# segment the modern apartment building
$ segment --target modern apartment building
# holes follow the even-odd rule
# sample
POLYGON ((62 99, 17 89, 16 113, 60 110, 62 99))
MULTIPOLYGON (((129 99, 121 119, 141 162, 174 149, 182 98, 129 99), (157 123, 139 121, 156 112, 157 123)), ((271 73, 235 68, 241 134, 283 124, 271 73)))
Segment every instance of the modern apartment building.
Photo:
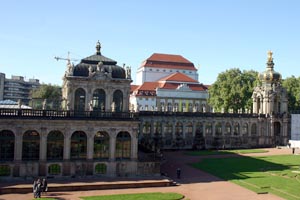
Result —
POLYGON ((21 100, 23 104, 27 105, 29 104, 30 96, 30 92, 31 90, 40 86, 40 84, 38 79, 31 79, 27 80, 22 76, 18 76, 12 75, 10 79, 6 78, 5 74, 4 73, 0 73, 0 100, 12 100, 17 102, 17 101, 21 100))

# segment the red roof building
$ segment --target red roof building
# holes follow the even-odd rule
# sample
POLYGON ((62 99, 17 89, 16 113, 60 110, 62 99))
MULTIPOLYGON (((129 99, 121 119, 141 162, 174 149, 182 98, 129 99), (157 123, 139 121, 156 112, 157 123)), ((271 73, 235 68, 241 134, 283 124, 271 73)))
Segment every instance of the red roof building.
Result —
POLYGON ((184 74, 190 77, 191 79, 198 80, 198 75, 197 70, 192 62, 191 62, 182 56, 180 55, 164 54, 158 53, 154 53, 141 64, 137 71, 137 84, 141 84, 145 82, 152 82, 157 81, 162 78, 170 75, 174 73, 179 72, 184 74))

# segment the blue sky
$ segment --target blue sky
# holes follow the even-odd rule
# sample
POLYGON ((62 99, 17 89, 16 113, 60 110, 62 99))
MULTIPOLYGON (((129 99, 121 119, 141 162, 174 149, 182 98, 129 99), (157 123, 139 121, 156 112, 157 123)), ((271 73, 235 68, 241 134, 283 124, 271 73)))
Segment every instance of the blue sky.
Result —
POLYGON ((150 0, 108 0, 63 1, 53 0, 49 1, 33 0, 22 1, 12 0, 2 0, 0 10, 0 71, 10 78, 11 75, 21 75, 27 78, 38 78, 41 82, 61 85, 66 65, 66 61, 55 61, 54 56, 66 57, 69 51, 72 59, 80 59, 94 54, 96 42, 100 41, 102 45, 102 54, 117 61, 120 66, 124 63, 132 67, 132 74, 135 82, 135 73, 141 62, 154 53, 180 54, 195 64, 199 69, 199 82, 206 84, 212 84, 216 79, 219 73, 231 68, 238 68, 246 70, 264 71, 267 58, 267 51, 272 49, 275 65, 275 70, 281 73, 283 78, 300 75, 300 68, 298 63, 300 43, 300 1, 296 0, 187 0, 150 0))

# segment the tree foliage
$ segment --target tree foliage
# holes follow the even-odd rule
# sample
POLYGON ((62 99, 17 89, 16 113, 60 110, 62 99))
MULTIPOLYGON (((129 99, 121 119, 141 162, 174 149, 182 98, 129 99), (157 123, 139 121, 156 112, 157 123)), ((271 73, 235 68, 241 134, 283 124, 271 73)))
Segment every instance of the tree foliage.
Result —
POLYGON ((61 89, 61 87, 56 85, 46 84, 41 84, 39 88, 33 89, 31 92, 31 98, 35 98, 48 99, 58 100, 61 99, 62 94, 61 89))
POLYGON ((31 92, 31 96, 32 100, 30 102, 30 106, 35 109, 60 109, 61 104, 61 100, 62 96, 61 87, 57 86, 58 85, 45 84, 41 84, 39 88, 33 89, 31 92))
POLYGON ((283 79, 282 86, 287 90, 288 100, 289 100, 288 105, 288 110, 292 111, 293 110, 300 110, 300 77, 297 78, 294 76, 290 77, 289 77, 284 80, 283 79))
POLYGON ((224 112, 229 112, 229 110, 233 110, 234 113, 237 113, 240 109, 244 112, 246 109, 251 110, 252 108, 252 95, 254 87, 258 84, 258 72, 252 70, 246 71, 241 72, 241 70, 237 68, 233 68, 219 74, 216 81, 209 89, 209 103, 214 109, 217 112, 224 110, 224 112))

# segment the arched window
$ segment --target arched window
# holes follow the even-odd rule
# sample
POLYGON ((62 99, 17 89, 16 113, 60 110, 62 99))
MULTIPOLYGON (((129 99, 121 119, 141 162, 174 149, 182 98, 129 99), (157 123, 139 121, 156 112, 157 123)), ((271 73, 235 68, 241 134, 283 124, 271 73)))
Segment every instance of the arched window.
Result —
POLYGON ((77 131, 73 133, 71 137, 71 150, 70 148, 71 154, 71 159, 86 159, 87 149, 87 138, 86 134, 82 131, 77 131))
POLYGON ((183 137, 183 124, 179 122, 177 122, 176 125, 175 129, 176 133, 175 131, 176 134, 176 137, 183 137))
POLYGON ((22 157, 23 160, 39 160, 40 141, 40 136, 38 132, 34 130, 29 130, 25 132, 23 136, 22 157))
POLYGON ((115 155, 116 153, 116 159, 130 159, 131 155, 131 137, 129 133, 127 132, 121 131, 123 132, 119 132, 116 139, 116 150, 115 155))
POLYGON ((243 135, 246 136, 248 135, 248 125, 249 124, 245 123, 243 125, 243 135))
POLYGON ((113 101, 115 105, 115 111, 117 112, 121 112, 123 111, 122 107, 123 109, 123 95, 122 91, 118 90, 116 90, 113 95, 113 101))
POLYGON ((168 112, 172 111, 172 103, 169 102, 167 105, 168 110, 166 111, 170 111, 168 112))
POLYGON ((240 133, 240 128, 239 123, 236 122, 234 125, 234 135, 239 135, 240 133))
POLYGON ((95 134, 94 139, 94 159, 108 159, 109 157, 109 134, 104 131, 99 131, 95 134))
POLYGON ((150 122, 145 122, 143 123, 143 127, 142 131, 143 135, 150 135, 151 131, 151 126, 150 122))
POLYGON ((15 137, 13 132, 8 130, 4 130, 0 131, 0 160, 5 161, 13 160, 14 158, 14 151, 15 137))
POLYGON ((170 122, 166 122, 164 126, 164 133, 166 138, 172 138, 172 124, 170 122))
POLYGON ((221 136, 222 134, 222 125, 220 122, 216 124, 215 129, 215 133, 217 136, 221 136))
POLYGON ((188 105, 188 112, 192 112, 193 110, 193 105, 194 104, 190 103, 188 105))
POLYGON ((62 132, 55 130, 49 133, 47 137, 47 160, 62 160, 63 158, 64 140, 64 136, 62 132))
POLYGON ((193 124, 190 122, 188 122, 186 126, 186 137, 191 138, 193 137, 193 124))
POLYGON ((154 127, 154 134, 161 134, 162 132, 161 133, 162 129, 162 125, 161 122, 155 122, 153 123, 154 127))
POLYGON ((105 101, 106 95, 104 90, 102 89, 98 89, 96 90, 95 90, 93 94, 93 103, 92 101, 93 105, 93 110, 96 111, 100 111, 104 112, 105 110, 105 101))
POLYGON ((227 135, 231 135, 231 126, 229 122, 227 122, 225 126, 225 134, 227 135))
POLYGON ((253 136, 257 135, 257 126, 254 122, 251 127, 251 136, 253 136))
POLYGON ((85 111, 85 103, 86 95, 85 91, 81 88, 78 88, 75 92, 75 103, 74 110, 79 111, 85 111))
POLYGON ((196 124, 196 133, 195 134, 201 137, 203 136, 203 124, 199 122, 196 124))
POLYGON ((207 123, 205 129, 206 135, 212 135, 212 123, 207 123))

